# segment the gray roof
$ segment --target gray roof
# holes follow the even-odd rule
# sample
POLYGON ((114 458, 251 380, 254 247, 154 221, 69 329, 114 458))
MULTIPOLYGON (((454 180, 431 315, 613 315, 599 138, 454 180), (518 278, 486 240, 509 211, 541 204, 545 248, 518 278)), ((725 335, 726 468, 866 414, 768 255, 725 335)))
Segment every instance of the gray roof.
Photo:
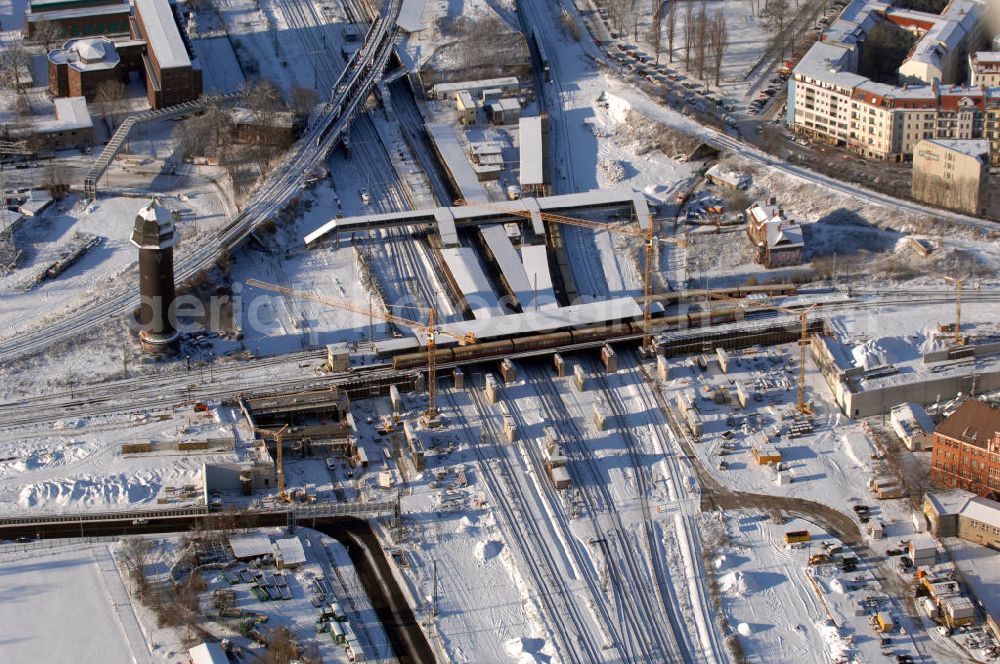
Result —
POLYGON ((444 324, 441 329, 460 336, 472 331, 481 340, 523 333, 544 332, 603 323, 637 319, 642 316, 642 309, 632 297, 609 300, 567 306, 496 317, 486 320, 463 321, 444 324))
POLYGON ((406 32, 418 32, 426 29, 427 25, 422 22, 422 15, 424 10, 425 0, 402 0, 402 4, 397 18, 396 25, 406 32))
POLYGON ((520 302, 531 301, 531 287, 523 264, 509 237, 503 227, 498 224, 480 226, 480 231, 508 286, 520 302))
POLYGON ((175 68, 191 66, 191 62, 183 42, 170 5, 166 0, 135 0, 136 12, 140 14, 146 33, 145 37, 161 69, 175 68))
POLYGON ((446 165, 462 197, 467 201, 482 202, 488 201, 488 197, 461 145, 452 125, 441 123, 427 124, 427 131, 446 165))
POLYGON ((521 246, 520 251, 525 271, 535 297, 527 302, 522 300, 522 306, 525 311, 529 311, 536 305, 540 308, 551 308, 560 306, 556 301, 547 253, 546 245, 521 246))
POLYGON ((487 319, 497 316, 502 315, 496 295, 479 262, 474 250, 467 247, 442 248, 441 253, 446 265, 463 297, 477 319, 487 319))
POLYGON ((520 117, 519 124, 519 145, 520 167, 519 177, 521 186, 540 185, 544 183, 544 147, 542 141, 542 118, 538 116, 520 117))

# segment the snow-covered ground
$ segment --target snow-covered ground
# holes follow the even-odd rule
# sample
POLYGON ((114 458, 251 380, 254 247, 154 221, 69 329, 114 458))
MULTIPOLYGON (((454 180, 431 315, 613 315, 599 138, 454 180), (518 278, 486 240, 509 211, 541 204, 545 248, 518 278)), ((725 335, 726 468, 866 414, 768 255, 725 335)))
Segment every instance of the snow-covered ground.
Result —
POLYGON ((207 413, 194 413, 189 405, 123 416, 73 419, 58 421, 49 426, 9 429, 0 432, 0 511, 11 513, 93 510, 113 511, 139 507, 155 509, 161 499, 168 505, 203 504, 199 479, 202 464, 208 462, 235 462, 247 457, 246 447, 229 452, 202 454, 162 452, 124 456, 121 450, 121 444, 139 442, 167 443, 231 439, 240 432, 239 412, 231 409, 214 410, 207 413), (184 491, 184 486, 197 486, 198 490, 184 491))
MULTIPOLYGON (((77 545, 71 547, 48 549, 41 548, 18 554, 4 554, 0 567, 0 592, 5 600, 0 603, 0 619, 3 623, 5 636, 0 647, 3 661, 12 664, 32 664, 39 661, 58 662, 83 662, 92 661, 125 662, 129 661, 146 662, 148 653, 139 652, 135 660, 121 616, 113 605, 121 590, 121 579, 103 573, 101 562, 106 554, 107 544, 77 545)), ((131 611, 126 603, 123 610, 131 611)))
MULTIPOLYGON (((138 289, 137 265, 138 251, 129 241, 138 210, 149 201, 144 197, 104 197, 89 205, 75 196, 52 206, 39 216, 26 218, 16 232, 16 244, 24 253, 17 269, 0 278, 0 291, 4 304, 0 309, 0 337, 7 337, 40 324, 48 317, 81 306, 133 277, 138 289), (100 243, 90 249, 74 264, 56 278, 43 280, 37 286, 31 286, 61 255, 81 243, 78 233, 85 237, 95 236, 100 243)), ((186 193, 184 202, 175 196, 162 197, 160 203, 177 212, 180 241, 174 255, 183 255, 186 243, 193 247, 200 237, 215 230, 226 222, 226 218, 218 197, 210 189, 200 188, 186 193)))
MULTIPOLYGON (((779 525, 760 511, 742 511, 705 515, 703 520, 715 539, 711 562, 723 612, 742 649, 751 660, 770 662, 798 661, 802 662, 879 661, 882 651, 878 636, 868 622, 876 607, 868 607, 858 616, 855 610, 867 599, 873 599, 878 610, 892 614, 899 623, 904 617, 902 606, 887 596, 870 570, 863 566, 856 572, 844 575, 835 563, 808 565, 810 556, 824 552, 824 546, 839 546, 839 542, 810 523, 799 519, 790 519, 779 525), (812 538, 808 545, 792 547, 785 543, 785 532, 808 530, 812 538)), ((910 636, 898 631, 889 635, 894 653, 918 655, 910 636)), ((911 627, 907 620, 903 628, 911 627)))

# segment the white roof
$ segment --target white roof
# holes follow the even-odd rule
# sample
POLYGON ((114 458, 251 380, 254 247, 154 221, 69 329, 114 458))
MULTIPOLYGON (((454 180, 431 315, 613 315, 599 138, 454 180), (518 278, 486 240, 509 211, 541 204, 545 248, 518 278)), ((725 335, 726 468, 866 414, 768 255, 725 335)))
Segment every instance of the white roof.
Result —
POLYGON ((447 268, 475 317, 479 319, 488 319, 494 316, 502 315, 496 295, 480 264, 473 249, 465 247, 442 248, 441 253, 447 268))
POLYGON ((480 231, 488 248, 505 280, 507 285, 520 302, 531 301, 531 286, 523 264, 508 235, 502 225, 493 224, 480 226, 480 231))
POLYGON ((467 90, 471 92, 478 91, 484 89, 502 87, 517 87, 519 84, 517 77, 504 77, 500 78, 476 80, 457 82, 438 83, 431 88, 431 92, 432 96, 438 97, 444 94, 461 90, 467 90))
POLYGON ((191 62, 184 45, 174 18, 172 10, 167 0, 135 0, 136 11, 141 15, 149 47, 154 51, 156 60, 161 69, 191 66, 191 62))
MULTIPOLYGON (((919 143, 929 143, 962 154, 979 159, 985 163, 989 162, 990 154, 989 141, 986 139, 923 139, 919 143)), ((919 148, 919 144, 915 147, 919 148)))
POLYGON ((457 187, 462 198, 468 201, 488 201, 488 196, 464 152, 452 125, 441 123, 427 124, 427 131, 441 156, 457 187))
POLYGON ((535 296, 533 301, 528 302, 522 301, 522 308, 526 311, 533 309, 536 305, 540 308, 556 308, 560 305, 556 302, 548 259, 546 245, 531 245, 520 247, 521 256, 525 271, 530 285, 535 296))
POLYGON ((230 660, 220 644, 206 642, 189 649, 189 656, 192 664, 229 664, 230 660))
POLYGON ((543 167, 544 149, 542 141, 542 118, 538 116, 520 117, 519 128, 520 183, 522 187, 532 185, 540 185, 544 183, 544 171, 543 167))
POLYGON ((518 314, 513 314, 482 320, 453 322, 441 326, 441 330, 460 336, 472 331, 480 340, 522 333, 543 332, 589 325, 636 319, 642 316, 642 309, 633 298, 620 298, 609 300, 545 309, 518 314))
POLYGON ((271 542, 267 535, 263 533, 252 533, 250 534, 229 536, 229 544, 233 551, 236 558, 241 559, 260 557, 273 553, 273 548, 271 542))
POLYGON ((400 9, 396 23, 401 29, 407 32, 418 32, 423 30, 427 27, 421 20, 424 9, 425 0, 402 0, 402 5, 400 9))
POLYGON ((305 563, 306 559, 302 543, 298 536, 294 536, 289 538, 275 540, 274 545, 276 556, 286 565, 293 565, 305 563))
POLYGON ((936 513, 942 516, 958 514, 970 499, 975 497, 975 494, 965 490, 959 489, 950 489, 952 490, 940 491, 926 494, 925 498, 931 505, 936 513))
POLYGON ((1000 503, 977 496, 969 499, 959 513, 960 517, 966 517, 995 528, 1000 528, 1000 503))
POLYGON ((975 63, 1000 63, 1000 51, 982 51, 973 54, 971 57, 975 63))
POLYGON ((38 121, 35 125, 37 131, 41 133, 49 133, 79 129, 93 128, 93 121, 87 109, 86 98, 82 97, 67 97, 54 99, 55 119, 38 121))

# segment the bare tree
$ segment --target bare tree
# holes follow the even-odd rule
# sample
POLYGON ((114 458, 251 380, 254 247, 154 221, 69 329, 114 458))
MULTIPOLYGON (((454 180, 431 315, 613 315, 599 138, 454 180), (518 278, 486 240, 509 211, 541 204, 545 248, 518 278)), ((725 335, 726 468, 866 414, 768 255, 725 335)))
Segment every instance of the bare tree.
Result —
POLYGON ((294 85, 290 92, 290 103, 291 107, 296 114, 301 117, 308 116, 314 109, 319 101, 318 93, 311 88, 294 85))
POLYGON ((667 5, 666 0, 652 0, 652 15, 649 39, 652 45, 656 64, 659 65, 662 48, 662 32, 664 15, 667 5))
POLYGON ((50 50, 52 44, 58 40, 63 36, 63 29, 55 22, 48 19, 41 19, 33 24, 31 32, 31 38, 35 41, 43 44, 46 51, 50 50))
POLYGON ((685 10, 684 39, 685 37, 684 52, 684 60, 685 68, 690 67, 692 47, 695 36, 695 20, 694 7, 691 2, 687 2, 685 10))
POLYGON ((697 72, 697 78, 703 79, 706 65, 706 56, 708 36, 708 19, 706 7, 703 1, 699 8, 695 23, 695 44, 694 67, 697 72))
POLYGON ((138 538, 130 538, 123 541, 119 552, 119 556, 132 584, 133 594, 141 597, 147 589, 147 580, 145 570, 146 565, 150 562, 153 548, 150 540, 138 538))
POLYGON ((729 40, 728 30, 723 12, 719 11, 713 16, 709 33, 709 48, 712 59, 711 66, 711 72, 714 77, 714 86, 719 87, 721 79, 721 66, 729 40))
POLYGON ((0 51, 0 75, 4 84, 19 91, 26 82, 25 75, 29 73, 30 56, 22 40, 17 39, 8 42, 7 47, 0 51))
POLYGON ((668 6, 667 15, 666 17, 667 23, 668 58, 670 63, 673 63, 674 47, 674 43, 676 30, 677 12, 675 9, 675 2, 670 2, 668 6))
POLYGON ((100 83, 95 94, 94 102, 99 111, 110 123, 110 131, 115 131, 118 123, 118 117, 123 109, 123 104, 125 93, 125 86, 120 80, 114 79, 109 79, 100 83))
POLYGON ((789 7, 787 0, 767 0, 764 8, 760 15, 765 25, 772 33, 771 46, 779 52, 779 57, 784 57, 787 46, 787 32, 789 7))
POLYGON ((44 173, 44 187, 53 198, 60 199, 68 193, 70 186, 70 173, 68 168, 63 164, 53 159, 47 166, 44 173))

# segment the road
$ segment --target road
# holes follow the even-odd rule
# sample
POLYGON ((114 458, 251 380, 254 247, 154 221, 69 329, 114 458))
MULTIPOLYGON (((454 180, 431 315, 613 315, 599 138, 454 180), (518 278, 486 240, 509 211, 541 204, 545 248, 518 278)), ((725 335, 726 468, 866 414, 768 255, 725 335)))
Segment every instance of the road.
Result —
MULTIPOLYGON (((387 0, 382 14, 375 22, 366 37, 365 44, 340 75, 331 90, 330 99, 316 110, 304 134, 289 153, 277 164, 240 213, 216 235, 180 257, 175 266, 175 278, 179 283, 211 267, 222 254, 238 246, 261 225, 282 211, 302 188, 304 180, 341 140, 365 101, 380 79, 394 51, 398 29, 395 24, 402 0, 387 0)), ((53 344, 68 340, 110 319, 124 316, 138 305, 138 293, 133 284, 122 283, 105 300, 73 312, 43 327, 0 341, 0 361, 9 361, 18 356, 39 351, 53 344)), ((340 57, 336 52, 329 57, 340 57)))

